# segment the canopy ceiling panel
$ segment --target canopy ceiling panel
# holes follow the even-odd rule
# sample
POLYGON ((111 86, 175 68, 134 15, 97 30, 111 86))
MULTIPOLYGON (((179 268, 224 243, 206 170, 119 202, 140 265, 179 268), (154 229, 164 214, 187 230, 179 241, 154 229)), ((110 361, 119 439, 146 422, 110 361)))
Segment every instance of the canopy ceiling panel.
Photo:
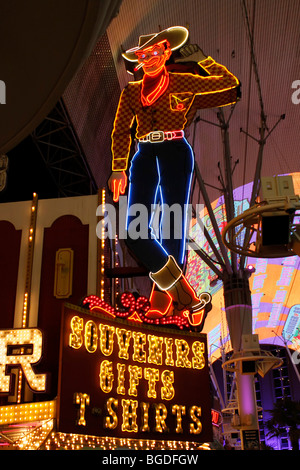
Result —
MULTIPOLYGON (((239 78, 242 84, 242 98, 235 108, 230 123, 230 142, 233 161, 240 160, 234 171, 233 181, 235 188, 253 180, 258 150, 258 143, 246 134, 258 139, 259 135, 261 108, 257 82, 251 58, 247 21, 253 34, 253 43, 264 110, 267 117, 267 125, 270 131, 284 113, 286 120, 281 120, 268 139, 265 146, 262 170, 262 176, 299 171, 300 123, 300 104, 294 104, 292 100, 294 80, 300 80, 300 0, 171 0, 145 0, 141 2, 134 0, 123 0, 118 16, 111 23, 107 31, 121 89, 131 79, 125 69, 121 54, 122 48, 127 49, 136 46, 140 35, 156 32, 161 29, 176 25, 188 26, 190 33, 190 42, 199 44, 206 54, 210 55, 218 62, 222 63, 239 78)), ((223 151, 220 130, 213 125, 200 121, 196 127, 194 146, 196 158, 205 182, 217 186, 219 173, 218 162, 222 160, 223 151)), ((218 123, 215 110, 203 110, 199 112, 200 118, 218 123)), ((212 200, 219 196, 219 192, 209 188, 212 200)), ((230 112, 230 106, 223 109, 227 117, 230 112)), ((193 126, 189 132, 193 133, 193 126)))
POLYGON ((27 136, 45 117, 49 113, 63 93, 66 87, 84 60, 90 53, 97 40, 105 31, 111 20, 117 13, 121 0, 26 0, 0 0, 0 76, 1 84, 5 83, 5 100, 1 99, 0 114, 0 154, 7 152, 27 136))

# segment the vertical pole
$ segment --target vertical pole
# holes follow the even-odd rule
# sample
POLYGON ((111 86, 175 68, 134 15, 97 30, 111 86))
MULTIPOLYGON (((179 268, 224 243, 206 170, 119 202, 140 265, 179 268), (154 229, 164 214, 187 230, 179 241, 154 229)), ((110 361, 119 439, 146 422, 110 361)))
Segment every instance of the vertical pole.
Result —
MULTIPOLYGON (((28 237, 27 259, 26 262, 26 271, 24 291, 23 305, 22 316, 22 323, 21 328, 27 328, 29 323, 30 304, 31 294, 32 276, 32 272, 34 249, 35 239, 36 225, 37 215, 38 201, 38 197, 36 193, 33 193, 33 197, 31 205, 30 214, 30 219, 28 237)), ((20 368, 17 371, 17 403, 21 403, 22 397, 24 390, 23 372, 20 368)), ((23 348, 21 348, 22 354, 23 352, 23 348)))
MULTIPOLYGON (((252 192, 250 202, 250 206, 251 208, 254 204, 259 192, 261 176, 261 170, 262 166, 263 154, 265 143, 265 135, 266 125, 265 118, 266 117, 262 116, 260 132, 260 137, 258 154, 254 178, 252 192)), ((250 234, 250 229, 248 226, 245 231, 244 243, 243 247, 245 248, 249 244, 250 234)), ((244 268, 245 260, 245 255, 242 255, 240 261, 240 268, 244 268)))
POLYGON ((105 207, 105 189, 100 189, 98 192, 98 207, 101 206, 101 212, 99 222, 101 224, 101 228, 98 232, 97 247, 97 278, 96 295, 102 299, 100 300, 104 300, 104 263, 105 257, 104 253, 105 245, 105 227, 104 223, 105 207))
MULTIPOLYGON (((241 444, 242 450, 259 450, 259 429, 257 407, 255 390, 254 375, 243 374, 239 369, 236 374, 238 408, 241 427, 240 426, 241 436, 241 444)), ((241 368, 241 361, 239 364, 239 368, 241 368)))
POLYGON ((27 262, 26 269, 25 286, 24 299, 22 319, 22 328, 26 328, 28 325, 29 314, 30 300, 31 287, 32 279, 32 271, 34 248, 35 238, 36 224, 37 214, 38 200, 38 196, 34 192, 31 206, 31 210, 29 230, 28 237, 28 243, 27 262))
MULTIPOLYGON (((225 308, 229 330, 232 345, 233 353, 240 353, 242 350, 242 335, 252 335, 252 310, 251 295, 248 278, 245 272, 243 270, 237 275, 228 276, 224 283, 224 290, 225 308)), ((243 451, 252 448, 259 449, 259 430, 255 388, 254 385, 254 374, 244 374, 242 371, 242 362, 236 362, 236 380, 237 394, 238 410, 240 422, 238 428, 241 433, 241 443, 243 451)))
MULTIPOLYGON (((228 127, 229 127, 228 122, 225 121, 225 117, 222 108, 218 113, 218 118, 220 122, 222 135, 223 147, 224 162, 225 172, 225 179, 224 198, 226 213, 227 222, 231 221, 234 217, 234 206, 233 191, 232 174, 231 155, 229 138, 228 127)), ((231 262, 233 270, 236 274, 237 270, 237 256, 235 252, 231 252, 231 262)), ((233 232, 231 232, 230 237, 233 237, 233 232)))
MULTIPOLYGON (((223 379, 224 397, 224 408, 227 406, 228 402, 227 384, 227 380, 226 373, 225 369, 223 367, 223 379)), ((224 347, 222 343, 221 345, 221 352, 222 364, 224 364, 225 360, 225 356, 224 347)))

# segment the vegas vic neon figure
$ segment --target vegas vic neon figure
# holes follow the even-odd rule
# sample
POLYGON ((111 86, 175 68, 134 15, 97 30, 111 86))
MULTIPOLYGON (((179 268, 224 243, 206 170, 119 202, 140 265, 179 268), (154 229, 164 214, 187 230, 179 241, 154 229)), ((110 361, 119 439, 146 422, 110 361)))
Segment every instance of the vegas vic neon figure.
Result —
POLYGON ((184 209, 189 201, 191 181, 194 164, 193 152, 184 135, 184 130, 196 109, 218 107, 235 102, 237 98, 238 79, 223 66, 218 64, 210 57, 206 57, 197 45, 185 45, 188 38, 188 29, 179 26, 166 29, 158 33, 139 37, 139 46, 122 53, 125 59, 137 63, 137 67, 143 67, 144 76, 142 80, 131 82, 125 87, 121 94, 112 132, 112 173, 108 181, 109 187, 113 193, 114 201, 118 200, 120 193, 124 194, 127 183, 126 173, 131 145, 131 128, 136 120, 136 137, 138 144, 138 149, 130 162, 127 219, 127 229, 133 219, 130 209, 136 204, 144 204, 149 214, 149 232, 147 238, 134 239, 128 230, 126 243, 136 257, 147 267, 153 286, 150 298, 151 307, 147 314, 151 318, 158 318, 167 315, 187 316, 192 325, 198 324, 200 330, 204 324, 205 312, 202 302, 184 276, 183 270, 185 257, 186 229, 186 214, 184 209), (168 227, 168 237, 164 236, 165 228, 163 215, 161 220, 159 237, 154 237, 151 228, 151 210, 159 198, 161 205, 179 205, 182 209, 182 230, 180 236, 168 227), (189 61, 197 62, 205 72, 205 76, 192 73, 170 72, 166 65, 173 51, 178 50, 189 61))

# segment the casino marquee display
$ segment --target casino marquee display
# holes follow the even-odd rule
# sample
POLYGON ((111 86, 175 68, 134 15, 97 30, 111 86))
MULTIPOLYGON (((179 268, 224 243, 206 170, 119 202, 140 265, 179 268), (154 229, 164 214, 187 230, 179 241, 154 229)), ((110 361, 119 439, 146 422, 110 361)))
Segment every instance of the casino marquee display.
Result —
POLYGON ((118 438, 204 442, 210 441, 212 437, 212 426, 206 335, 188 332, 182 332, 177 329, 156 327, 154 331, 146 324, 111 318, 98 312, 91 312, 66 304, 64 310, 62 327, 60 361, 60 380, 58 398, 58 431, 80 434, 118 438))

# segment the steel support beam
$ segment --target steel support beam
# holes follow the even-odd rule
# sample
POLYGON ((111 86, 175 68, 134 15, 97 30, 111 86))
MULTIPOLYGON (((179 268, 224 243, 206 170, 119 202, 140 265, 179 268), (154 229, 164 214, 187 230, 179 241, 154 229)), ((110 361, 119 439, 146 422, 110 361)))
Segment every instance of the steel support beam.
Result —
POLYGON ((83 150, 64 103, 61 98, 56 106, 52 111, 34 131, 31 136, 33 141, 36 146, 57 189, 57 193, 58 197, 65 197, 95 194, 97 193, 97 186, 88 164, 83 150))

